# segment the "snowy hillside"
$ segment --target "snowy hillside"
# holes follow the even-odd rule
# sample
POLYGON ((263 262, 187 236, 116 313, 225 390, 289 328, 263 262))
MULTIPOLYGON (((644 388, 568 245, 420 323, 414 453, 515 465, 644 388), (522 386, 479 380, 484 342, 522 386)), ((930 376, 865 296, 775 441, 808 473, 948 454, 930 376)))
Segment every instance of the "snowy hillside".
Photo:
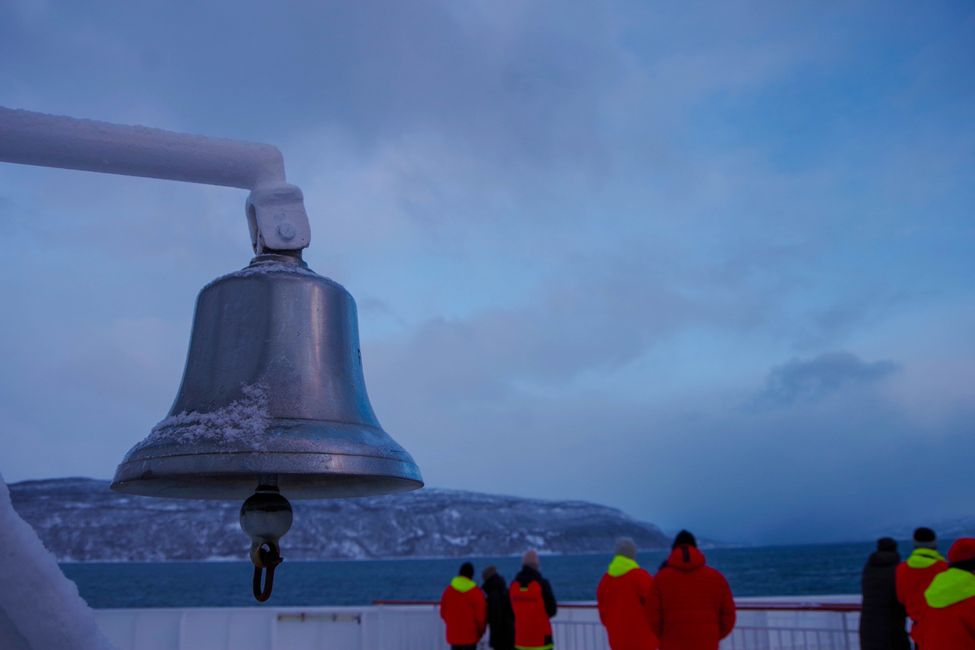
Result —
MULTIPOLYGON (((968 537, 975 536, 975 516, 969 516, 938 520, 933 522, 923 522, 918 525, 923 525, 933 528, 941 540, 952 540, 961 537, 968 537)), ((897 539, 908 540, 912 538, 914 526, 895 526, 890 528, 893 532, 885 532, 884 535, 892 535, 897 539)), ((946 546, 941 550, 946 551, 946 546)))
MULTIPOLYGON (((450 490, 424 489, 413 493, 355 499, 292 502, 295 514, 294 527, 282 541, 282 551, 289 559, 325 559, 519 554, 529 546, 550 553, 608 552, 617 536, 631 535, 642 549, 669 547, 669 539, 654 525, 637 521, 615 509, 580 501, 545 501, 450 490)), ((47 547, 63 561, 118 561, 199 560, 212 558, 245 559, 249 541, 237 526, 240 503, 146 498, 113 493, 107 481, 76 478, 15 483, 9 486, 14 507, 36 530, 47 547)))

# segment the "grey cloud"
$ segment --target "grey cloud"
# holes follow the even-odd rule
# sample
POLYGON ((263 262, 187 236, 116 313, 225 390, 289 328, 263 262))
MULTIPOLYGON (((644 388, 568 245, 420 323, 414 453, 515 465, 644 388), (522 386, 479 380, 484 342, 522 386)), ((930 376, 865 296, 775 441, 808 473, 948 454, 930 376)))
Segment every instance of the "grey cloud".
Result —
POLYGON ((810 359, 794 359, 769 371, 765 386, 752 400, 752 406, 772 408, 815 401, 847 388, 854 388, 871 384, 888 377, 899 369, 898 365, 890 360, 867 362, 848 352, 829 352, 810 359))
POLYGON ((461 319, 432 318, 403 338, 376 342, 366 353, 381 377, 396 375, 395 368, 417 368, 429 384, 431 393, 445 393, 476 400, 496 397, 522 382, 563 387, 583 372, 616 368, 632 360, 681 325, 700 316, 703 308, 633 267, 617 260, 607 261, 606 268, 590 273, 576 267, 539 288, 523 305, 489 309, 461 319))
MULTIPOLYGON (((87 110, 124 102, 134 114, 133 106, 162 107, 171 111, 164 126, 263 139, 301 133, 324 124, 346 129, 364 146, 420 130, 448 133, 458 144, 515 161, 530 158, 549 161, 555 156, 589 160, 595 150, 600 101, 619 64, 607 25, 611 14, 603 8, 568 10, 550 5, 465 11, 443 2, 386 3, 292 4, 285 10, 260 3, 223 2, 203 7, 119 7, 106 3, 81 10, 65 4, 41 20, 22 21, 12 15, 1 30, 4 58, 23 62, 2 72, 10 96, 21 95, 32 104, 60 105, 67 96, 77 106, 78 84, 88 85, 87 110), (194 104, 216 110, 193 114, 180 113, 164 99, 194 96, 194 104), (35 75, 62 81, 42 95, 29 82, 35 75)), ((120 118, 114 114, 88 117, 120 118)))
POLYGON ((387 429, 412 452, 433 485, 463 484, 486 491, 497 485, 498 467, 504 470, 506 491, 548 497, 588 499, 615 504, 633 515, 670 527, 688 527, 717 539, 760 542, 865 540, 878 524, 923 520, 932 513, 965 512, 967 492, 958 490, 970 474, 967 460, 975 450, 969 424, 975 415, 969 405, 959 408, 936 427, 919 430, 903 407, 880 394, 758 412, 722 407, 722 395, 700 391, 663 403, 592 391, 537 392, 520 385, 500 395, 488 395, 479 388, 466 400, 462 391, 435 393, 427 367, 401 368, 401 382, 395 386, 373 373, 369 378, 375 404, 387 429))

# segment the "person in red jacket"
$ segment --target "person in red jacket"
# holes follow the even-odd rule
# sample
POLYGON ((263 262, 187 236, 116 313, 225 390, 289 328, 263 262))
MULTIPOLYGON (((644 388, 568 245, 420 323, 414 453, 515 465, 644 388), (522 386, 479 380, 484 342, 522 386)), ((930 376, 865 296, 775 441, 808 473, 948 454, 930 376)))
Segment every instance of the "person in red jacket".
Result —
POLYGON ((540 563, 536 550, 528 550, 523 557, 523 566, 510 585, 509 594, 515 619, 515 650, 552 650, 554 643, 550 619, 557 614, 557 604, 550 583, 539 573, 540 563))
POLYGON ((455 650, 474 650, 486 629, 486 602, 484 594, 473 580, 474 566, 466 561, 460 568, 459 573, 444 590, 440 603, 440 614, 446 625, 446 641, 455 650))
POLYGON ((959 538, 948 551, 949 568, 935 576, 924 594, 926 608, 922 615, 922 625, 923 635, 920 641, 920 648, 936 650, 975 650, 975 538, 959 538))
POLYGON ((925 610, 924 593, 936 575, 946 570, 948 566, 944 558, 938 553, 936 534, 931 528, 920 527, 915 530, 913 535, 914 549, 908 559, 897 566, 895 577, 895 588, 898 601, 904 606, 909 618, 912 620, 911 635, 916 647, 926 650, 921 640, 923 633, 923 625, 921 621, 925 610))
POLYGON ((651 618, 651 626, 659 641, 660 650, 718 650, 720 641, 732 632, 736 619, 736 609, 731 590, 723 574, 705 564, 705 556, 697 549, 696 538, 685 529, 675 537, 671 554, 661 567, 653 582, 657 600, 657 606, 651 618))
POLYGON ((657 642, 650 625, 652 613, 656 606, 656 598, 653 586, 653 579, 647 571, 639 567, 635 559, 637 550, 635 542, 629 537, 618 539, 616 544, 615 555, 597 588, 597 601, 600 620, 606 629, 611 650, 657 650, 657 642))

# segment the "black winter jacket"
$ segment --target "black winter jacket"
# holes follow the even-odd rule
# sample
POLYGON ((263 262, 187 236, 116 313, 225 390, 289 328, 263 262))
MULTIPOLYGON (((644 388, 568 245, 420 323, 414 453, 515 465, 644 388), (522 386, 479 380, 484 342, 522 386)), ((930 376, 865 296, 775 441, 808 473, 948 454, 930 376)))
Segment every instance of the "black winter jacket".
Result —
POLYGON ((869 558, 862 572, 862 610, 859 629, 861 650, 910 650, 910 644, 905 627, 906 613, 896 595, 895 572, 901 556, 895 551, 875 551, 869 558))
POLYGON ((482 588, 485 593, 487 604, 487 620, 490 632, 490 638, 489 645, 496 650, 514 650, 514 615, 505 581, 499 574, 494 574, 483 583, 482 588))

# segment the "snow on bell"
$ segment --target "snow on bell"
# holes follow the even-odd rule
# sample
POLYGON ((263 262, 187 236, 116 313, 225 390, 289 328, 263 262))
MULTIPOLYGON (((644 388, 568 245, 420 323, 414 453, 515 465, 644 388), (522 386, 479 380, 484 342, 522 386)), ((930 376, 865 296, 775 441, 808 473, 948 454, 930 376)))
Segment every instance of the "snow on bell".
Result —
POLYGON ((245 499, 260 485, 276 487, 287 498, 347 497, 410 490, 423 486, 419 470, 410 455, 381 428, 367 396, 360 358, 355 300, 342 286, 309 270, 299 257, 268 253, 254 258, 248 267, 210 282, 199 294, 184 377, 171 411, 145 439, 130 450, 117 469, 112 489, 137 495, 214 499, 245 499))

